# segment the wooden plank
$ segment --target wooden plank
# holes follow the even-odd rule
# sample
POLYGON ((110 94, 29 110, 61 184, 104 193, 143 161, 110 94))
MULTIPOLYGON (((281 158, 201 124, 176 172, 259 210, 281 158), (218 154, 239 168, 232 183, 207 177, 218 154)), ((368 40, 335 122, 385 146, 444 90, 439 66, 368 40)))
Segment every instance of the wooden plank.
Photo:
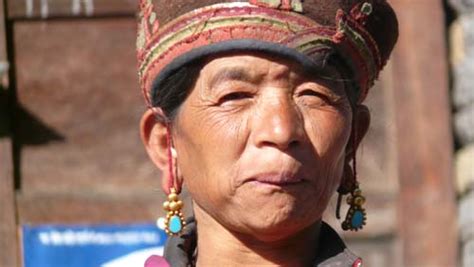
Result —
POLYGON ((8 8, 8 15, 9 19, 40 19, 60 17, 83 17, 108 16, 125 15, 134 16, 139 3, 135 0, 53 0, 7 0, 8 8))
POLYGON ((417 1, 407 0, 393 1, 400 23, 400 39, 393 57, 395 79, 394 80, 394 95, 398 145, 398 154, 400 190, 399 219, 403 250, 404 266, 456 266, 458 240, 457 235, 455 196, 452 167, 453 159, 453 140, 450 119, 450 114, 447 58, 446 53, 444 15, 441 1, 421 0, 417 1))
POLYGON ((6 47, 5 20, 3 5, 4 1, 0 0, 0 91, 0 253, 0 266, 18 266, 18 247, 16 226, 14 184, 13 163, 12 154, 12 145, 10 137, 11 130, 8 109, 9 104, 8 82, 8 68, 6 47))
POLYGON ((5 19, 4 4, 4 0, 0 0, 0 35, 2 38, 0 42, 0 62, 4 62, 7 61, 6 45, 5 36, 5 19))
POLYGON ((0 214, 0 266, 17 266, 18 247, 16 231, 15 203, 14 199, 13 168, 13 162, 11 157, 12 153, 12 149, 10 140, 4 137, 0 137, 0 214))
POLYGON ((136 26, 134 19, 123 18, 119 19, 50 21, 41 23, 15 22, 15 33, 18 98, 20 109, 16 118, 18 135, 17 139, 22 147, 22 193, 87 191, 96 192, 138 192, 152 188, 160 188, 159 173, 147 155, 140 139, 138 125, 145 106, 137 81, 135 47, 136 26))

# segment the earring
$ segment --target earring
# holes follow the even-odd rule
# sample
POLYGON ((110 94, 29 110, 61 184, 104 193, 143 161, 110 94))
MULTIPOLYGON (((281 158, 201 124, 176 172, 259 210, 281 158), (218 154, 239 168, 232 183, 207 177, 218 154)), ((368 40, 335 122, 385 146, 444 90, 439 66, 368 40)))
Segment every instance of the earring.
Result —
POLYGON ((336 217, 339 221, 340 217, 340 210, 343 196, 348 194, 352 191, 353 191, 356 186, 356 183, 354 175, 353 169, 349 164, 345 164, 343 174, 343 178, 339 187, 337 191, 338 195, 336 209, 336 217))
POLYGON ((347 202, 350 206, 345 219, 341 225, 343 230, 357 231, 362 229, 366 223, 367 216, 365 210, 362 206, 365 202, 365 197, 363 196, 358 184, 357 183, 350 196, 347 197, 347 202))
POLYGON ((168 196, 168 200, 164 202, 163 207, 167 213, 165 221, 165 231, 168 235, 173 236, 177 236, 181 234, 186 224, 184 217, 181 211, 184 205, 180 199, 175 188, 171 188, 171 192, 168 196))

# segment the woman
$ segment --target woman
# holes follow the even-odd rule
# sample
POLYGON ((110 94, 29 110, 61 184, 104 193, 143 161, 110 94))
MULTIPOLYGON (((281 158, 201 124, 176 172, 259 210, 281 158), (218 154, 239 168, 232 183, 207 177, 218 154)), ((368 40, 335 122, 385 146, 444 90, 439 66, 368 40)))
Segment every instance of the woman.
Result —
POLYGON ((355 152, 370 123, 370 113, 362 103, 389 56, 398 36, 397 21, 392 9, 384 0, 306 0, 252 0, 248 1, 216 0, 193 1, 142 0, 140 6, 141 12, 138 39, 139 78, 149 109, 143 116, 141 124, 142 139, 152 160, 162 172, 162 186, 169 199, 163 204, 167 213, 166 230, 171 236, 165 250, 165 259, 153 255, 147 262, 146 266, 361 266, 361 260, 347 249, 337 235, 321 218, 333 193, 337 190, 340 196, 348 194, 349 210, 341 226, 346 230, 360 230, 365 223, 364 200, 356 180, 355 152), (193 200, 194 217, 185 223, 179 194, 185 184, 193 200))

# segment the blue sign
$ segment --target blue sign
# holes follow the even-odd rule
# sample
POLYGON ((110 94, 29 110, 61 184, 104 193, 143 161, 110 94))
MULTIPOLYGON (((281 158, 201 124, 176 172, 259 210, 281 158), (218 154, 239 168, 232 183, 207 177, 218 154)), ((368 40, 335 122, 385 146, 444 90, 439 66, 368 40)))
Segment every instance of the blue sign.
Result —
POLYGON ((150 255, 162 255, 166 234, 154 224, 137 224, 135 225, 110 225, 88 226, 61 226, 57 225, 29 226, 22 226, 23 255, 24 267, 126 267, 141 267, 150 255))

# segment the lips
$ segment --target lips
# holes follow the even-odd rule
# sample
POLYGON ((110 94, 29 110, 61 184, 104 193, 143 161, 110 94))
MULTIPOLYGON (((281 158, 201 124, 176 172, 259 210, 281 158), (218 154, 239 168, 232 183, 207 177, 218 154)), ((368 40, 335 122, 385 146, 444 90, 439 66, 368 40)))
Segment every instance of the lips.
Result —
POLYGON ((280 173, 264 173, 256 175, 249 179, 250 182, 254 182, 271 185, 280 186, 286 186, 299 184, 303 182, 304 180, 301 176, 296 173, 286 172, 282 172, 280 173))

